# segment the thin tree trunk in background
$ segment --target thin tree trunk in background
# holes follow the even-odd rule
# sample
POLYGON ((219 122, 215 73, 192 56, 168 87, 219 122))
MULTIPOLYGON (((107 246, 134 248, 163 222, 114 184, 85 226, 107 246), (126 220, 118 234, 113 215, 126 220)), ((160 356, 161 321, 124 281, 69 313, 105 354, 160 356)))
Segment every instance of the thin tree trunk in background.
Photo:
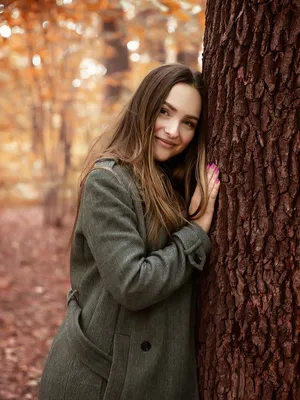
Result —
POLYGON ((151 62, 157 61, 157 62, 161 63, 165 63, 166 61, 166 52, 165 47, 164 38, 160 39, 156 39, 150 38, 148 37, 146 41, 148 47, 148 51, 151 62))
POLYGON ((189 52, 183 51, 179 51, 177 54, 177 62, 184 64, 188 66, 193 70, 197 70, 198 68, 198 51, 189 52))
MULTIPOLYGON (((43 131, 44 123, 43 124, 44 118, 44 112, 43 108, 41 104, 37 105, 32 103, 31 107, 31 111, 32 133, 32 149, 35 153, 42 152, 43 152, 43 147, 44 147, 43 143, 44 139, 43 131)), ((45 156, 42 158, 45 159, 45 156)))
POLYGON ((147 21, 147 28, 148 32, 146 35, 146 46, 151 62, 165 63, 166 61, 165 36, 164 32, 166 31, 167 20, 165 16, 156 11, 152 10, 148 10, 147 21))
POLYGON ((140 37, 140 46, 138 52, 142 54, 147 54, 151 62, 165 63, 167 59, 167 56, 165 44, 165 34, 167 26, 167 17, 161 14, 158 10, 151 8, 147 8, 140 11, 138 11, 135 17, 135 28, 144 33, 140 37))
POLYGON ((198 352, 200 399, 240 399, 247 400, 300 399, 300 221, 299 179, 300 117, 300 3, 296 0, 251 1, 241 0, 230 1, 208 0, 207 5, 203 72, 209 88, 208 129, 209 134, 208 161, 217 163, 222 173, 222 182, 214 226, 212 230, 213 249, 210 265, 202 276, 199 291, 199 348, 198 352))
POLYGON ((117 101, 121 95, 123 75, 129 70, 129 62, 127 45, 126 40, 126 36, 124 30, 125 25, 124 18, 124 11, 121 9, 109 10, 103 17, 103 35, 106 48, 106 58, 104 64, 106 65, 107 71, 106 76, 110 78, 106 86, 105 101, 106 105, 110 105, 117 101))

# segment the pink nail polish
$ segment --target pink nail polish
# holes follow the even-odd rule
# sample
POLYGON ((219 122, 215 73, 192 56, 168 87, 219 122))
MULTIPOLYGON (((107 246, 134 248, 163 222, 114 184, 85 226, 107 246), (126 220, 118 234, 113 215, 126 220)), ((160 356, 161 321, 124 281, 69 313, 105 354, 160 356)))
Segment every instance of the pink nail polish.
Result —
POLYGON ((219 172, 219 168, 216 168, 214 172, 216 174, 219 172))
POLYGON ((220 182, 219 178, 217 178, 216 181, 218 184, 220 182))
POLYGON ((209 169, 210 168, 210 164, 207 164, 206 168, 209 169))
POLYGON ((215 164, 213 162, 210 167, 210 168, 214 169, 215 168, 215 164))

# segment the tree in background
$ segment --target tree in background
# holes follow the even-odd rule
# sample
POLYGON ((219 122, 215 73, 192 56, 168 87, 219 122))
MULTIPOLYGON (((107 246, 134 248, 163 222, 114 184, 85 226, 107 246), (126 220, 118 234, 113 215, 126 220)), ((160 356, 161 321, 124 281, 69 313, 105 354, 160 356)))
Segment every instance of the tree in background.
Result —
POLYGON ((186 19, 182 24, 178 25, 178 28, 175 33, 177 48, 177 62, 179 62, 187 65, 191 68, 195 70, 199 69, 199 61, 203 57, 201 56, 202 50, 202 38, 204 33, 205 19, 205 11, 204 6, 202 3, 201 11, 195 15, 191 18, 186 19), (201 38, 201 42, 199 44, 199 37, 201 38))
POLYGON ((7 111, 0 117, 5 129, 3 133, 8 141, 16 135, 19 147, 30 142, 31 155, 28 151, 22 154, 23 164, 18 177, 22 176, 26 183, 30 182, 30 177, 40 192, 40 198, 44 207, 44 219, 46 224, 62 225, 66 210, 66 191, 73 190, 70 180, 70 174, 74 176, 74 145, 85 142, 84 132, 89 142, 95 131, 99 132, 101 125, 99 106, 104 94, 102 77, 107 69, 95 59, 104 49, 102 36, 98 35, 101 18, 98 3, 96 9, 91 5, 73 4, 69 7, 59 7, 54 0, 37 2, 28 2, 16 1, 8 7, 0 8, 0 26, 5 27, 11 35, 6 39, 0 38, 3 42, 0 54, 0 65, 7 75, 0 74, 0 83, 9 96, 1 96, 0 105, 7 111), (29 167, 33 164, 35 169, 33 178, 29 167), (97 114, 93 105, 97 106, 97 114), (88 105, 85 100, 88 96, 88 105), (9 126, 7 121, 11 121, 9 126))
POLYGON ((119 100, 124 85, 125 87, 125 74, 129 72, 129 63, 126 33, 126 25, 124 19, 124 10, 120 7, 108 8, 102 16, 102 33, 105 45, 103 54, 104 58, 103 62, 106 66, 107 71, 106 76, 107 85, 106 86, 104 102, 109 108, 108 112, 111 112, 111 106, 119 100))
POLYGON ((203 27, 203 11, 198 0, 179 1, 175 0, 145 1, 137 2, 131 1, 81 0, 9 0, 0 4, 0 107, 2 111, 0 116, 1 142, 7 151, 0 159, 0 166, 3 178, 0 182, 0 200, 4 203, 25 200, 29 202, 42 202, 44 209, 44 220, 48 224, 61 226, 71 199, 76 199, 75 189, 84 159, 93 139, 101 134, 113 116, 127 100, 142 78, 153 68, 163 63, 177 61, 189 64, 194 68, 198 68, 198 58, 203 27))
POLYGON ((241 399, 245 400, 300 399, 300 393, 300 200, 299 196, 300 102, 300 3, 296 0, 253 1, 247 0, 224 1, 208 0, 207 5, 204 45, 204 73, 209 93, 208 122, 209 141, 208 150, 208 160, 218 164, 222 173, 222 181, 215 226, 212 232, 213 248, 210 265, 201 283, 199 294, 199 379, 201 399, 241 399))

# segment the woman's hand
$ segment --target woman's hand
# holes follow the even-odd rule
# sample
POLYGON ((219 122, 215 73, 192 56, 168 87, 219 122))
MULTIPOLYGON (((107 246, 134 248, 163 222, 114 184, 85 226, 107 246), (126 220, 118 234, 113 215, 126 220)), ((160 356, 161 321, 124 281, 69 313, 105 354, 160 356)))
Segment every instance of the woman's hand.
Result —
MULTIPOLYGON (((207 234, 210 229, 214 211, 215 202, 220 186, 220 181, 218 177, 219 175, 219 170, 217 166, 213 162, 213 164, 207 166, 208 195, 208 203, 205 211, 203 215, 199 218, 193 219, 193 222, 197 223, 207 234)), ((200 190, 198 185, 195 191, 191 200, 189 212, 191 215, 196 210, 200 202, 201 195, 200 190)))

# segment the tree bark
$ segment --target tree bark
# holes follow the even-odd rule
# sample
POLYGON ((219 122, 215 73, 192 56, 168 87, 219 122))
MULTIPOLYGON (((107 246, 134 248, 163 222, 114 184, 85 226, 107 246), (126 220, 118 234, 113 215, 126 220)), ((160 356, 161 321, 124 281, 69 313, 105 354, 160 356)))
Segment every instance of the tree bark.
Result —
POLYGON ((208 87, 208 161, 217 163, 222 173, 221 186, 212 233, 213 249, 209 266, 201 278, 199 290, 199 341, 198 354, 200 399, 264 399, 300 399, 300 237, 299 160, 300 136, 300 3, 296 0, 235 0, 231 1, 207 0, 203 71, 208 87))

